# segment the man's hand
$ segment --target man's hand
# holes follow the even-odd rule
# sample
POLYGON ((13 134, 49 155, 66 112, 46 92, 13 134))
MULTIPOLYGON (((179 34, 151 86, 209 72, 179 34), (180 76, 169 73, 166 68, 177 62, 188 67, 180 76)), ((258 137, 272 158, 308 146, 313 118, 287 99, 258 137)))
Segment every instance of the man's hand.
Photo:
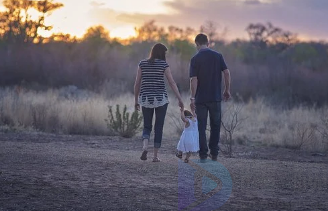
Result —
POLYGON ((226 90, 225 90, 223 94, 224 98, 224 101, 227 102, 231 97, 230 91, 226 90))
POLYGON ((194 99, 191 99, 190 107, 192 111, 195 111, 196 108, 195 101, 194 99))

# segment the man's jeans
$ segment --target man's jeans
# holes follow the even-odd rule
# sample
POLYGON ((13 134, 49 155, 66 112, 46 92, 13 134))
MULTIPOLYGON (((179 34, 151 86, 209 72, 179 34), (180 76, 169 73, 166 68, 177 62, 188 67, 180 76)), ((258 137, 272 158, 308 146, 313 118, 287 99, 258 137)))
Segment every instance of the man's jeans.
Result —
POLYGON ((144 120, 144 126, 142 139, 150 139, 150 135, 152 130, 152 123, 154 111, 155 111, 155 125, 154 130, 155 134, 154 139, 154 147, 156 148, 160 148, 161 146, 163 131, 164 123, 167 110, 168 104, 164 104, 166 105, 155 108, 148 108, 142 107, 142 111, 144 120))
POLYGON ((219 148, 218 144, 219 144, 220 135, 221 119, 221 102, 212 102, 210 103, 206 103, 196 104, 196 112, 198 121, 199 137, 199 142, 200 148, 199 155, 201 159, 206 159, 208 155, 208 149, 206 135, 206 131, 208 114, 209 112, 210 120, 210 137, 209 144, 210 154, 214 156, 218 156, 219 148))

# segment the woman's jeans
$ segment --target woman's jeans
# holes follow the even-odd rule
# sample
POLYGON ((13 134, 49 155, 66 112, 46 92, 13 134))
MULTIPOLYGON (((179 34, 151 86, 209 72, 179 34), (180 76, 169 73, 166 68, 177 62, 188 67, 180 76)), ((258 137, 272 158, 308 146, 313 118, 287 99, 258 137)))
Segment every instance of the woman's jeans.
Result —
POLYGON ((210 118, 210 138, 209 142, 210 154, 213 156, 218 156, 219 148, 218 144, 219 144, 220 137, 221 117, 221 102, 212 102, 210 103, 206 103, 196 104, 196 111, 198 122, 199 138, 199 142, 200 148, 199 155, 201 159, 206 159, 208 155, 208 147, 207 143, 206 134, 207 123, 208 115, 210 118))
POLYGON ((150 139, 150 135, 152 130, 152 123, 154 111, 155 111, 155 115, 154 138, 154 147, 156 148, 160 148, 161 146, 163 131, 164 123, 167 110, 168 104, 155 108, 148 108, 142 107, 142 110, 144 122, 144 126, 142 138, 145 139, 150 139))

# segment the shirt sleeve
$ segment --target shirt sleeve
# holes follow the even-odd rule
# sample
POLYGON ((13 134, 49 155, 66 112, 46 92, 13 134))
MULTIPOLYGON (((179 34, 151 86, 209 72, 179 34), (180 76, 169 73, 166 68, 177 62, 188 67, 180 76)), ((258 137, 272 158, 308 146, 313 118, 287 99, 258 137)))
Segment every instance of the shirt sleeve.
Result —
POLYGON ((228 69, 228 68, 224 59, 222 55, 220 57, 221 71, 223 71, 227 69, 228 69))
POLYGON ((190 64, 190 68, 189 72, 190 78, 193 77, 197 77, 198 75, 198 71, 199 67, 198 69, 197 64, 194 58, 192 58, 190 64))
POLYGON ((169 65, 166 61, 164 64, 164 69, 168 68, 169 66, 169 65))

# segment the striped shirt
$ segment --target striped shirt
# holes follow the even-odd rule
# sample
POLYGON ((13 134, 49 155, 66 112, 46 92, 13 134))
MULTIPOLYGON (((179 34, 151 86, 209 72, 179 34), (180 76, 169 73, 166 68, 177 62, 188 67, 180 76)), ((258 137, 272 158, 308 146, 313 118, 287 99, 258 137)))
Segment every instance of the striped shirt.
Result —
POLYGON ((154 108, 162 106, 169 103, 168 98, 167 92, 164 79, 164 71, 170 66, 163 60, 156 59, 153 63, 148 62, 148 60, 142 60, 139 64, 142 74, 141 84, 141 88, 138 101, 141 106, 148 108, 154 108))

